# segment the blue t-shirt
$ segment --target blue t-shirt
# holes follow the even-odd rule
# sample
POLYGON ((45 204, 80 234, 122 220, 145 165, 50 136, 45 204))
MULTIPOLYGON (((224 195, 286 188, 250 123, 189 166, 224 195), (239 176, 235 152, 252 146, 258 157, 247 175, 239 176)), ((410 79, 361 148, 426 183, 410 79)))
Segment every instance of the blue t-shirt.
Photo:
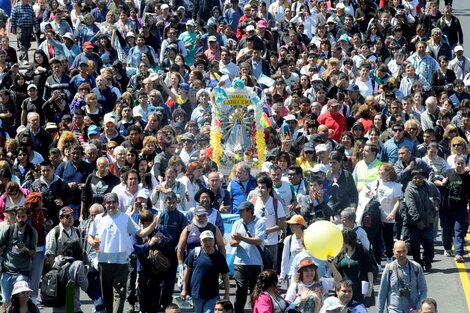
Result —
POLYGON ((218 280, 219 274, 227 274, 229 270, 225 257, 217 250, 212 254, 208 254, 201 248, 196 259, 195 256, 195 249, 191 251, 186 259, 185 264, 192 269, 192 274, 190 284, 190 293, 193 298, 204 299, 211 299, 219 296, 219 284, 218 280))

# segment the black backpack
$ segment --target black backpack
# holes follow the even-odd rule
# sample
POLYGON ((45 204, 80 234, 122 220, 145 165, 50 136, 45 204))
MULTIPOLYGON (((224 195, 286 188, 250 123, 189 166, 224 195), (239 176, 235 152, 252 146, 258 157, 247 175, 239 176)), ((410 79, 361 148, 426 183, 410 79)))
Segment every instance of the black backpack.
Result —
POLYGON ((40 287, 41 289, 41 296, 42 304, 46 307, 60 307, 65 306, 66 302, 66 286, 68 282, 68 278, 67 271, 71 264, 71 262, 67 262, 61 266, 53 266, 51 270, 45 274, 42 279, 40 287))

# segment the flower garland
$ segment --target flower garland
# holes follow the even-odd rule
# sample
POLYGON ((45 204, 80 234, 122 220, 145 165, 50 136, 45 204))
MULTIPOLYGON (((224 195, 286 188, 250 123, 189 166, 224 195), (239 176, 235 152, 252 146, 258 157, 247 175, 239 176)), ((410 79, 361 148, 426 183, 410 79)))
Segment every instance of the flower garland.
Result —
MULTIPOLYGON (((222 117, 221 107, 224 101, 228 97, 224 89, 219 87, 215 87, 213 93, 212 120, 210 134, 210 141, 211 159, 220 166, 223 153, 221 142, 222 142, 222 125, 221 121, 222 117)), ((257 159, 256 167, 261 168, 266 158, 266 146, 264 130, 267 126, 263 122, 263 102, 253 91, 250 99, 255 108, 255 143, 257 159)), ((232 84, 233 88, 242 90, 242 89, 246 88, 242 80, 235 80, 232 84)), ((233 157, 234 161, 238 161, 234 155, 233 157)))
POLYGON ((226 97, 225 91, 221 88, 218 87, 214 89, 214 99, 212 109, 212 120, 210 134, 210 145, 212 149, 212 160, 220 167, 220 162, 222 155, 222 148, 221 143, 222 139, 222 135, 221 112, 221 104, 226 97))

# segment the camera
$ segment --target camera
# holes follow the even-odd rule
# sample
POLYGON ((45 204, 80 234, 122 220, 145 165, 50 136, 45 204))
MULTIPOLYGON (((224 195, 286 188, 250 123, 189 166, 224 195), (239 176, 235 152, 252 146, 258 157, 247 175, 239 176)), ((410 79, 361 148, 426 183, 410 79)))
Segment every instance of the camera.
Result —
POLYGON ((14 240, 13 242, 13 246, 17 246, 20 250, 21 249, 24 247, 24 243, 17 240, 14 240))
POLYGON ((410 288, 404 287, 403 288, 399 288, 398 291, 400 297, 409 297, 411 292, 410 293, 410 288))

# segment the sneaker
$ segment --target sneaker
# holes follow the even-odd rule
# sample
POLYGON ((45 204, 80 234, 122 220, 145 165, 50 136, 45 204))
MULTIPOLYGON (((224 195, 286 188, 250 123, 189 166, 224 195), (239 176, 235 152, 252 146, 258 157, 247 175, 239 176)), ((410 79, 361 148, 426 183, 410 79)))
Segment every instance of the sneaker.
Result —
POLYGON ((453 255, 452 251, 450 250, 445 250, 443 254, 444 256, 448 257, 452 257, 453 255))
POLYGON ((458 263, 464 263, 464 258, 460 255, 456 255, 455 257, 455 261, 458 263))

